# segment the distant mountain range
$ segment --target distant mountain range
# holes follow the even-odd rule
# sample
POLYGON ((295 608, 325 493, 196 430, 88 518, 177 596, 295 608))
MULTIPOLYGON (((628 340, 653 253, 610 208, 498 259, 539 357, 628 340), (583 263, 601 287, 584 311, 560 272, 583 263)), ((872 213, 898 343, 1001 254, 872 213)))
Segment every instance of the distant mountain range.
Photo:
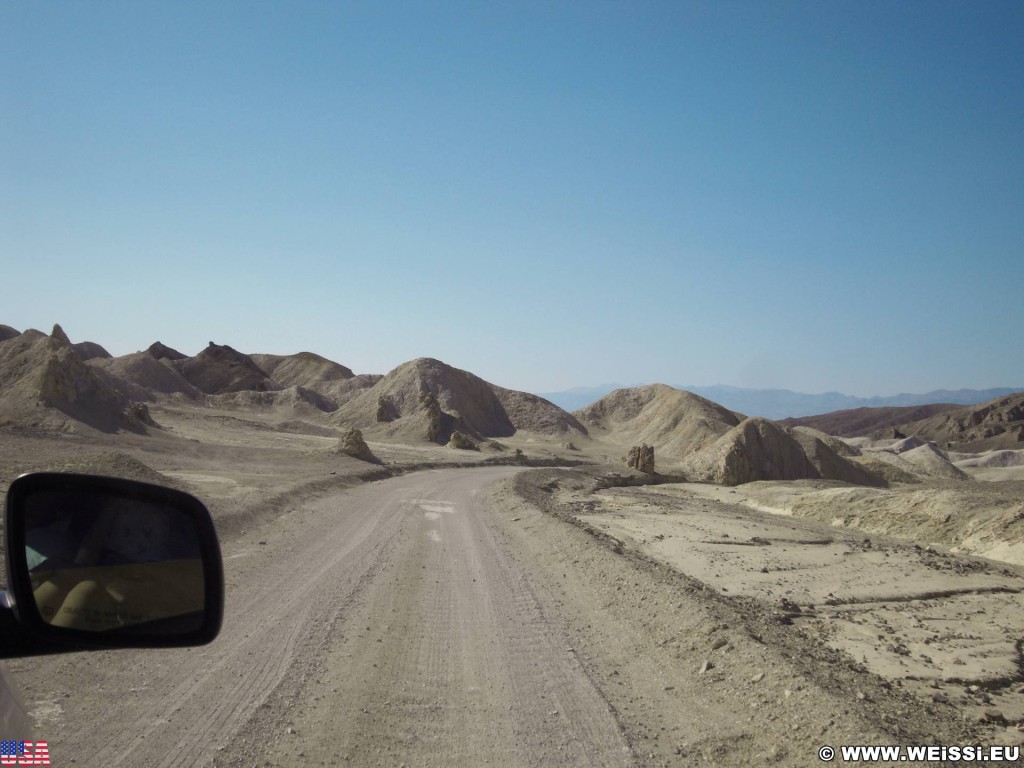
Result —
MULTIPOLYGON (((937 390, 922 394, 900 394, 892 396, 857 397, 835 392, 819 394, 806 394, 783 389, 749 389, 724 385, 704 386, 671 386, 694 393, 748 416, 760 416, 772 419, 817 415, 842 410, 864 407, 914 406, 938 403, 973 405, 1024 390, 1024 387, 1013 388, 937 390)), ((536 393, 571 413, 589 405, 615 389, 619 389, 621 385, 607 384, 593 387, 578 387, 558 392, 536 393)))

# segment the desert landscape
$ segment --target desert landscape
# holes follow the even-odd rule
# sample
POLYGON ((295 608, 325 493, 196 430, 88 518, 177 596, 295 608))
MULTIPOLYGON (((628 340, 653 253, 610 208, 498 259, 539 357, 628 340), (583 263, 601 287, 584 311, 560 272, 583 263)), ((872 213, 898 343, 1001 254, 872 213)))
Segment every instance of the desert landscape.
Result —
POLYGON ((690 393, 659 384, 619 390, 572 414, 533 394, 502 388, 435 359, 415 359, 385 374, 360 374, 309 351, 291 355, 246 354, 214 342, 192 357, 159 342, 133 354, 113 358, 96 341, 73 342, 58 325, 50 333, 0 326, 0 480, 42 469, 116 475, 183 488, 202 499, 214 516, 226 560, 227 611, 223 633, 210 647, 170 651, 119 651, 17 660, 8 664, 53 758, 88 765, 688 765, 813 764, 823 744, 1024 744, 1024 392, 974 406, 868 409, 779 422, 740 414, 690 393))

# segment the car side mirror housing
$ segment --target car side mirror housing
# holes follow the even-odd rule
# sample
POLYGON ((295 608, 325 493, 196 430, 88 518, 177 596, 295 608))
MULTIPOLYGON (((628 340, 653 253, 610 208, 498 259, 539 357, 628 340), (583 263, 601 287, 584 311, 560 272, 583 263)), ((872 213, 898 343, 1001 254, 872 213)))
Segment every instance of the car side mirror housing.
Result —
POLYGON ((8 490, 4 523, 9 605, 15 621, 6 620, 1 656, 22 656, 74 650, 138 647, 173 647, 205 644, 216 638, 222 623, 224 599, 223 566, 217 536, 208 510, 199 500, 183 491, 124 479, 65 473, 32 473, 15 479, 8 490))

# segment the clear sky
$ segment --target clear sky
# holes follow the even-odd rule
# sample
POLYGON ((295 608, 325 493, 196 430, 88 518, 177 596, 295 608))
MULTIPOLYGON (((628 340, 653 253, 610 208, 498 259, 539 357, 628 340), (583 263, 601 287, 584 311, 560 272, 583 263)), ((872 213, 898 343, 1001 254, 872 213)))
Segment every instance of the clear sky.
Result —
POLYGON ((718 384, 866 395, 963 387, 1024 386, 1024 292, 1024 2, 871 2, 342 2, 57 2, 0 4, 0 324, 45 330, 59 321, 74 341, 94 340, 118 356, 158 340, 192 355, 212 340, 246 352, 317 352, 363 373, 382 373, 414 357, 433 356, 504 386, 540 392, 604 382, 718 384))

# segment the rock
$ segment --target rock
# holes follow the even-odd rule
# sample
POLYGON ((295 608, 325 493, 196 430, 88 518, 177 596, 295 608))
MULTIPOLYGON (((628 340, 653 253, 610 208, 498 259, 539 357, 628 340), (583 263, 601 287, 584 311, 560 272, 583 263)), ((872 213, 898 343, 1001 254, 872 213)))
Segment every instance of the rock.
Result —
POLYGON ((379 395, 377 399, 375 418, 376 422, 381 423, 386 423, 394 420, 394 409, 388 397, 384 395, 379 395))
POLYGON ((446 447, 451 448, 465 450, 476 450, 477 447, 470 438, 461 432, 457 431, 453 431, 446 447))
POLYGON ((183 360, 188 357, 180 352, 163 344, 159 340, 149 346, 146 351, 154 358, 158 360, 163 359, 167 359, 171 361, 183 360))
POLYGON ((752 677, 751 680, 752 683, 757 683, 763 680, 765 676, 765 672, 759 672, 752 677))
POLYGON ((702 665, 699 671, 699 674, 704 674, 715 667, 715 666, 710 660, 706 660, 702 665))
POLYGON ((158 426, 151 416, 147 404, 143 402, 131 402, 125 410, 124 415, 127 422, 134 424, 138 424, 156 427, 158 426))
POLYGON ((364 439, 361 430, 355 429, 349 429, 344 432, 341 438, 339 438, 335 451, 363 461, 374 463, 379 463, 379 461, 372 453, 364 439))
POLYGON ((778 602, 779 609, 792 616, 796 616, 802 613, 801 607, 790 599, 783 597, 778 602))
POLYGON ((626 461, 627 465, 640 471, 649 474, 653 474, 655 465, 654 452, 654 447, 645 443, 638 446, 634 446, 629 449, 626 461))
POLYGON ((435 441, 441 432, 442 420, 442 411, 439 403, 435 395, 431 392, 427 392, 420 397, 420 406, 427 418, 426 439, 430 441, 435 441))
POLYGON ((70 340, 59 324, 54 324, 50 337, 51 338, 63 346, 70 346, 71 344, 70 340))

